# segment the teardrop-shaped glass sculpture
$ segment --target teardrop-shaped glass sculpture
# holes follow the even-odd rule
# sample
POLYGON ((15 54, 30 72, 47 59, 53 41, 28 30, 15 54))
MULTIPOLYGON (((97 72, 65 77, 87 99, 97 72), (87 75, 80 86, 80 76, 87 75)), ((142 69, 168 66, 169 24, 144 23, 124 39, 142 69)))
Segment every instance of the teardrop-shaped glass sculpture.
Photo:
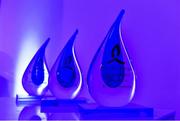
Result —
POLYGON ((34 56, 30 62, 24 73, 22 80, 22 83, 23 87, 28 94, 32 96, 41 96, 45 94, 47 90, 48 80, 49 73, 49 69, 48 69, 45 57, 45 50, 49 42, 49 37, 45 42, 39 49, 34 56))
POLYGON ((111 27, 106 36, 95 55, 92 61, 89 69, 87 78, 88 82, 89 91, 91 95, 98 104, 103 106, 114 107, 124 106, 130 102, 134 95, 135 89, 135 74, 129 58, 124 44, 121 35, 121 28, 120 30, 121 21, 125 11, 123 10, 122 10, 114 23, 111 27))
POLYGON ((63 49, 55 62, 50 72, 49 81, 49 87, 52 93, 56 98, 61 99, 72 99, 76 97, 79 92, 81 88, 82 82, 82 77, 80 67, 79 67, 74 48, 74 41, 78 32, 78 30, 76 30, 63 49))

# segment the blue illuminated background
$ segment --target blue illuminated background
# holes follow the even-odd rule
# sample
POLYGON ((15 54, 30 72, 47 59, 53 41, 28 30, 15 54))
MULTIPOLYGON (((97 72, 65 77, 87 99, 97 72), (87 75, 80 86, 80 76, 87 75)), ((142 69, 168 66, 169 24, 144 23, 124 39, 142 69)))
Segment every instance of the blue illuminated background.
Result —
POLYGON ((179 117, 180 105, 179 106, 180 98, 180 49, 179 47, 180 43, 180 9, 178 5, 180 5, 180 1, 176 0, 138 0, 134 1, 130 0, 105 0, 107 1, 99 0, 35 0, 1 0, 0 13, 0 96, 15 96, 15 94, 25 94, 21 85, 21 78, 26 67, 37 50, 44 41, 49 37, 51 38, 46 55, 49 68, 51 67, 60 51, 76 28, 80 29, 76 40, 75 47, 82 71, 85 80, 90 63, 97 49, 104 38, 111 25, 114 21, 121 9, 124 8, 126 12, 122 22, 122 36, 136 73, 137 77, 137 81, 135 96, 132 102, 139 104, 157 108, 177 110, 177 117, 179 117))

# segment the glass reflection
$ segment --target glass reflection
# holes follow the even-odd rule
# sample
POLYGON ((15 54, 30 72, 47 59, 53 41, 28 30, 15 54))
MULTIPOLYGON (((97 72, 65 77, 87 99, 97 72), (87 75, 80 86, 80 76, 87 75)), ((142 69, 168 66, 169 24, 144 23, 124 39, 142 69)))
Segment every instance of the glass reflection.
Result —
POLYGON ((20 113, 19 116, 18 120, 21 120, 19 121, 24 120, 31 120, 46 121, 47 119, 47 115, 46 114, 41 112, 41 110, 40 106, 34 105, 30 105, 32 106, 25 106, 20 113))

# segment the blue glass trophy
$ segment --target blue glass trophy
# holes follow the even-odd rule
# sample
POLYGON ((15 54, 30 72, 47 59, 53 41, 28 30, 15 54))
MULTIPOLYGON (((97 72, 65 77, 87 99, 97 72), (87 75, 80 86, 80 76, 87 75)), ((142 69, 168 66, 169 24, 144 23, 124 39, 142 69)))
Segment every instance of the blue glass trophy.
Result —
POLYGON ((50 39, 48 38, 44 43, 39 49, 34 56, 27 67, 22 78, 22 84, 24 89, 29 95, 30 96, 25 96, 17 95, 17 97, 16 97, 18 102, 22 102, 35 101, 39 100, 47 93, 48 89, 48 83, 49 69, 48 69, 45 57, 45 51, 50 39))
POLYGON ((49 86, 50 90, 54 96, 58 99, 74 99, 78 94, 81 88, 82 84, 82 77, 80 68, 77 60, 76 55, 74 48, 74 43, 78 30, 76 30, 67 43, 61 52, 54 64, 50 72, 49 81, 49 86))
POLYGON ((133 67, 130 60, 124 43, 121 34, 121 24, 122 18, 125 12, 126 11, 122 10, 112 26, 111 27, 102 43, 96 53, 91 63, 88 73, 87 81, 90 93, 93 98, 97 103, 98 104, 102 106, 112 107, 116 107, 123 106, 129 103, 132 99, 134 95, 135 89, 135 75, 133 67))

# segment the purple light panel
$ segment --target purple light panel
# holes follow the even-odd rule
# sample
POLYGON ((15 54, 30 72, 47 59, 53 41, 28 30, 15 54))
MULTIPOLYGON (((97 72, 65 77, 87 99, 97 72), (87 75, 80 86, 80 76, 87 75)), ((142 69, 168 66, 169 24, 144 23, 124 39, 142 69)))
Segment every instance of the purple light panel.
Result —
POLYGON ((122 36, 136 73, 137 77, 136 86, 136 91, 132 102, 147 106, 160 108, 177 110, 178 117, 180 118, 179 112, 180 110, 179 104, 180 98, 180 70, 179 72, 180 64, 179 48, 180 42, 180 9, 179 7, 180 1, 174 0, 145 0, 128 1, 124 0, 119 1, 117 0, 113 1, 109 0, 105 1, 89 0, 84 1, 82 0, 45 0, 25 0, 14 1, 12 0, 1 0, 0 13, 0 75, 3 79, 0 80, 0 85, 3 87, 7 85, 9 93, 2 87, 0 91, 0 95, 13 96, 18 92, 17 87, 21 85, 21 76, 27 65, 37 50, 40 45, 48 36, 52 39, 48 46, 46 55, 49 68, 51 68, 57 56, 64 46, 72 32, 77 28, 79 29, 79 33, 75 45, 78 60, 81 67, 84 80, 86 80, 86 77, 89 65, 96 51, 119 12, 123 8, 127 11, 122 22, 122 36))

